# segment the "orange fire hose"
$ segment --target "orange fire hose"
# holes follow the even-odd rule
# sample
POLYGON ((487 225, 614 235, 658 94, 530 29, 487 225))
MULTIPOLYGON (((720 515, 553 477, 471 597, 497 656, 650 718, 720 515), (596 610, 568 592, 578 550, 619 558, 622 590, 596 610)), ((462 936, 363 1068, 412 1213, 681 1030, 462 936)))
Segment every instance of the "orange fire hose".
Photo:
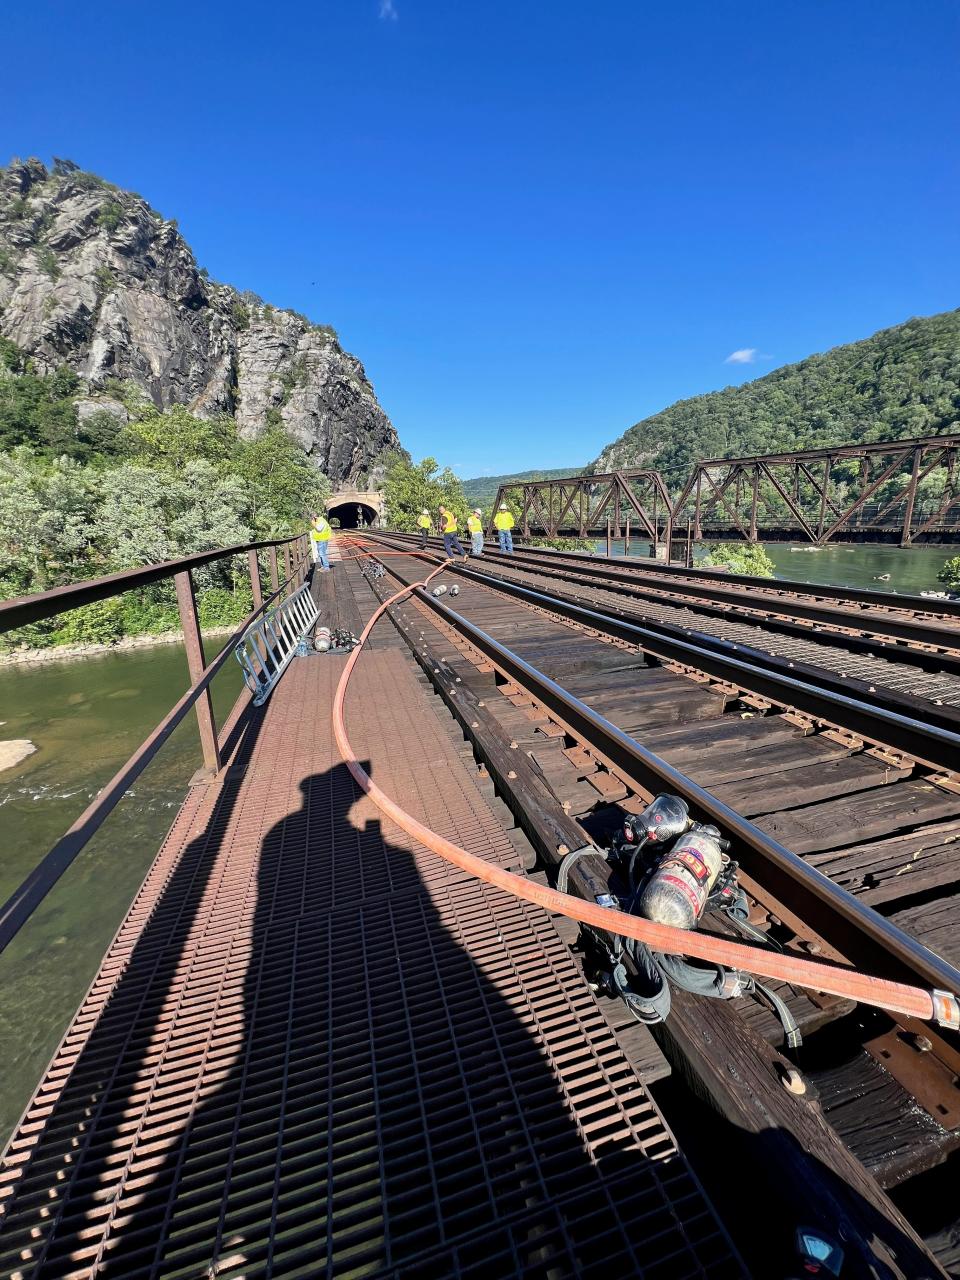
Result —
POLYGON ((347 687, 365 641, 387 608, 443 572, 447 565, 441 565, 421 581, 405 586, 380 605, 364 627, 358 643, 349 656, 335 692, 332 717, 334 737, 343 760, 359 787, 387 817, 429 850, 482 881, 525 901, 612 934, 636 939, 657 952, 687 956, 885 1009, 900 1014, 955 1026, 956 999, 952 993, 938 992, 862 974, 847 968, 764 950, 714 936, 663 925, 542 886, 487 862, 437 834, 407 812, 376 785, 357 760, 347 736, 344 719, 344 704, 347 687))

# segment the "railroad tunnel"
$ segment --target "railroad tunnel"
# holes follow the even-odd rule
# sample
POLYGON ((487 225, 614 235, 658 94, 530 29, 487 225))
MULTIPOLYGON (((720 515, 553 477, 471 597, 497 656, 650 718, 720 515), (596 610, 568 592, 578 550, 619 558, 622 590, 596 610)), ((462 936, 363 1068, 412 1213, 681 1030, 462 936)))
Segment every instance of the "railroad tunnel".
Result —
POLYGON ((327 518, 332 522, 337 521, 342 529, 353 529, 372 526, 379 521, 382 508, 382 496, 378 493, 348 492, 333 495, 326 503, 327 518))
POLYGON ((328 520, 339 520, 339 528, 351 529, 373 525, 377 517, 377 512, 371 507, 362 503, 346 502, 328 509, 328 520))

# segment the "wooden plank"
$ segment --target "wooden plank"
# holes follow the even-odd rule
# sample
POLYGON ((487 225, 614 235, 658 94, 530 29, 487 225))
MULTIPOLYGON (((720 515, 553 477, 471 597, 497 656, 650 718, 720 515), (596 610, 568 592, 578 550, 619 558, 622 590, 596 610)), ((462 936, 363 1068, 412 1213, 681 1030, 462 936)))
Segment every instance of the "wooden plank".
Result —
MULTIPOLYGON (((736 740, 713 747, 698 760, 689 764, 690 774, 702 785, 710 787, 747 778, 756 779, 851 755, 854 749, 819 736, 799 737, 778 742, 774 745, 740 751, 736 740)), ((751 748, 753 740, 748 740, 746 745, 751 748)), ((669 760, 669 754, 665 752, 663 756, 669 760)))
POLYGON ((666 726, 649 732, 644 739, 645 745, 672 762, 679 762, 690 757, 700 758, 708 748, 722 747, 732 743, 742 744, 751 743, 759 747, 773 747, 791 739, 800 740, 803 736, 798 729, 780 716, 742 718, 734 713, 728 712, 709 724, 693 728, 687 727, 666 726))
POLYGON ((854 846, 844 850, 810 855, 809 861, 830 878, 871 905, 893 901, 937 888, 945 889, 960 883, 960 821, 928 826, 918 831, 887 840, 854 846))
POLYGON ((892 1187, 905 1178, 942 1161, 948 1146, 960 1144, 960 1133, 950 1142, 939 1124, 918 1105, 911 1095, 866 1051, 860 1050, 851 1058, 848 1052, 843 1053, 841 1062, 811 1072, 811 1077, 819 1092, 825 1116, 847 1146, 884 1188, 892 1187))
POLYGON ((589 672, 566 680, 565 687, 577 697, 582 697, 584 693, 599 691, 629 690, 638 692, 651 689, 672 688, 688 683, 682 676, 656 668, 641 668, 636 670, 603 671, 598 673, 589 672))
POLYGON ((894 923, 916 938, 924 945, 954 965, 960 965, 960 894, 954 894, 933 901, 892 913, 890 917, 894 923))
POLYGON ((669 703, 651 704, 648 708, 642 704, 636 704, 621 716, 614 720, 623 730, 635 736, 637 731, 666 723, 695 722, 712 719, 723 712, 723 699, 719 696, 694 690, 694 697, 673 698, 669 703))
POLYGON ((741 1019, 726 1001, 700 999, 677 989, 671 1017, 658 1031, 658 1039, 677 1071, 687 1077, 698 1096, 710 1102, 731 1123, 726 1136, 730 1166, 743 1181, 758 1222, 803 1223, 835 1234, 838 1221, 845 1224, 844 1242, 850 1274, 916 1280, 945 1276, 909 1224, 828 1124, 815 1095, 795 1096, 777 1081, 787 1065, 767 1042, 741 1019))
POLYGON ((864 837, 883 837, 928 823, 960 816, 960 797, 924 781, 906 781, 849 797, 845 797, 759 818, 756 825, 796 853, 805 853, 840 848, 863 842, 864 837))
POLYGON ((751 817, 783 810, 840 795, 865 791, 904 779, 913 771, 909 768, 895 768, 872 757, 861 754, 823 761, 764 776, 760 785, 755 777, 711 787, 713 795, 744 816, 751 817))

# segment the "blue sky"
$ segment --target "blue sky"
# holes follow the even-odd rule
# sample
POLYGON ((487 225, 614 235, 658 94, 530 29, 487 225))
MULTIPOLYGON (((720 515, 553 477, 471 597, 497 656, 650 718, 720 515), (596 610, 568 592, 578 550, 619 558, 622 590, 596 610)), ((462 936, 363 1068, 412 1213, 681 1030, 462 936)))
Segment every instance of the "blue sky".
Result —
POLYGON ((407 449, 451 464, 463 475, 585 463, 633 422, 675 400, 759 375, 781 364, 905 319, 958 306, 958 71, 960 8, 953 0, 659 0, 541 0, 331 0, 143 5, 36 1, 5 13, 3 154, 64 155, 143 195, 179 225, 210 274, 337 327, 345 346, 361 358, 407 449))

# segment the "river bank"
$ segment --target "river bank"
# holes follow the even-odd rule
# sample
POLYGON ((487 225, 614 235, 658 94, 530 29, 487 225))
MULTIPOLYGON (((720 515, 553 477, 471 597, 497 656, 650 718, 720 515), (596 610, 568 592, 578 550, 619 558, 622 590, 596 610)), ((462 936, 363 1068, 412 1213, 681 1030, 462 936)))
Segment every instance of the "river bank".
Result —
MULTIPOLYGON (((160 633, 126 637, 110 643, 91 643, 33 648, 25 646, 0 655, 0 668, 23 665, 28 666, 59 662, 68 662, 100 655, 128 652, 163 645, 182 644, 183 638, 180 630, 160 633)), ((206 638, 224 637, 233 633, 233 627, 219 627, 203 630, 202 635, 206 638)))

